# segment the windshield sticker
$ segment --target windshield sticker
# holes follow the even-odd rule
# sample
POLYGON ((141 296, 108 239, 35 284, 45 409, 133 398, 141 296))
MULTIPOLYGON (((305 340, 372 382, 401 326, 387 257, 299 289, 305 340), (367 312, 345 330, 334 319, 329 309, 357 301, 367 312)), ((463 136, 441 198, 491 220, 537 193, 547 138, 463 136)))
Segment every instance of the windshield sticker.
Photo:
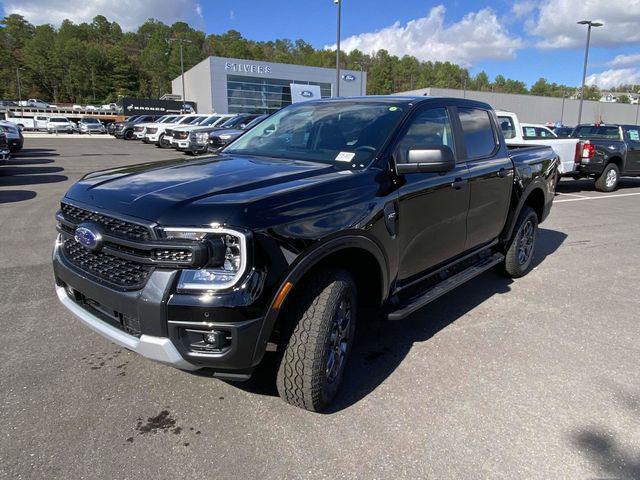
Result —
POLYGON ((629 130, 629 136, 631 140, 636 141, 640 141, 640 132, 637 130, 629 130))
POLYGON ((335 161, 345 162, 349 162, 355 157, 355 153, 351 152, 341 152, 336 156, 335 161))

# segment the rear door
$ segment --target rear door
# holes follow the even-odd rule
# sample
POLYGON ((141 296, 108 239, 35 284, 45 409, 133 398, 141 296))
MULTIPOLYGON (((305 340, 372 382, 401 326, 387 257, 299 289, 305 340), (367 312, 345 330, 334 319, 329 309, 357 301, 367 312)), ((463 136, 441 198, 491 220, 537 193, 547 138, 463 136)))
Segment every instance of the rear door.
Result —
MULTIPOLYGON (((399 235, 399 263, 398 280, 402 283, 420 275, 432 267, 461 253, 465 249, 466 229, 466 219, 469 203, 469 186, 467 182, 467 167, 463 164, 459 164, 451 171, 444 173, 411 173, 403 176, 403 183, 399 190, 398 205, 399 235)), ((415 146, 436 146, 447 145, 456 153, 458 148, 454 141, 452 111, 444 105, 429 104, 429 106, 417 111, 400 136, 394 151, 394 157, 397 164, 406 162, 409 149, 415 146)))
POLYGON ((627 144, 627 154, 626 171, 636 173, 640 172, 640 126, 627 126, 629 127, 624 127, 627 144))
POLYGON ((504 227, 506 221, 514 177, 514 168, 505 148, 502 149, 498 134, 499 131, 492 111, 479 108, 459 107, 457 110, 461 133, 463 157, 469 172, 470 201, 467 221, 466 250, 485 244, 497 238, 504 227))

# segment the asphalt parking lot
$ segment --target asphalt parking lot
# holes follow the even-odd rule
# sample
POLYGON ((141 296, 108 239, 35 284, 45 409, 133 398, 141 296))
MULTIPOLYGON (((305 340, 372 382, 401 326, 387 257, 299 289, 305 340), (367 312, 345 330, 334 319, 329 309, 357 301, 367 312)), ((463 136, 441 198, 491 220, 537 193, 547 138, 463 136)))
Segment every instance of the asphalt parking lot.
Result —
POLYGON ((114 345, 85 328, 59 305, 54 293, 50 254, 55 232, 54 215, 63 192, 87 171, 173 157, 176 153, 137 143, 103 138, 27 138, 24 151, 0 169, 0 362, 0 478, 264 478, 524 478, 531 479, 640 478, 640 179, 625 179, 615 194, 595 193, 591 182, 562 180, 550 218, 541 227, 535 268, 527 277, 512 282, 490 271, 400 323, 384 323, 362 331, 335 408, 327 414, 313 414, 287 405, 276 396, 268 364, 247 384, 229 384, 204 374, 186 373, 148 361, 114 345))

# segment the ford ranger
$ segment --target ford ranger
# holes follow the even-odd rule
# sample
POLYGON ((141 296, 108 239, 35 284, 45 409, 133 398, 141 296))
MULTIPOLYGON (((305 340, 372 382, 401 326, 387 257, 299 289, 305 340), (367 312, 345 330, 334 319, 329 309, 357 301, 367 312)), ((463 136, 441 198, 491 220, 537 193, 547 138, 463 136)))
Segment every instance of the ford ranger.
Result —
POLYGON ((532 267, 539 224, 551 211, 559 159, 550 147, 525 147, 509 153, 494 111, 485 103, 461 99, 392 96, 319 100, 294 104, 278 111, 213 156, 121 167, 89 174, 68 190, 57 213, 58 236, 52 253, 56 288, 60 302, 83 323, 115 343, 151 359, 185 370, 211 369, 216 377, 234 380, 248 379, 268 350, 278 357, 277 388, 285 402, 313 411, 323 410, 336 395, 354 341, 355 329, 370 328, 370 319, 359 314, 364 306, 383 312, 389 320, 399 321, 495 265, 512 277, 523 277, 532 267))
POLYGON ((571 136, 578 139, 583 143, 579 163, 577 176, 590 177, 595 179, 595 186, 597 190, 605 192, 614 191, 617 187, 621 176, 640 176, 640 125, 583 124, 576 127, 571 136))

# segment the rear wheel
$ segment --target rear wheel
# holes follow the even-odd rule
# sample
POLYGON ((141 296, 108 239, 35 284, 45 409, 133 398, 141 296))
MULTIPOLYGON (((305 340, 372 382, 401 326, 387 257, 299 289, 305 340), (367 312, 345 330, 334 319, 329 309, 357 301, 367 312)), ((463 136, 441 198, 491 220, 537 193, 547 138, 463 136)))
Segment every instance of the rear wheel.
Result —
POLYGON ((605 168, 602 174, 597 178, 595 182, 595 186, 596 190, 603 192, 610 192, 616 190, 619 182, 620 173, 617 165, 613 163, 609 163, 605 168))
POLYGON ((286 312, 287 318, 284 339, 281 346, 282 356, 277 375, 277 387, 281 398, 292 405, 315 412, 321 411, 328 406, 337 393, 353 342, 355 330, 357 297, 355 284, 349 273, 343 270, 326 269, 319 272, 299 286, 286 312))
POLYGON ((133 131, 129 130, 126 130, 124 133, 124 139, 127 140, 132 140, 134 136, 133 131))
POLYGON ((531 270, 538 230, 538 220, 537 215, 533 209, 527 206, 523 208, 517 222, 513 238, 506 252, 505 257, 504 269, 507 275, 513 278, 518 278, 524 276, 531 270))

